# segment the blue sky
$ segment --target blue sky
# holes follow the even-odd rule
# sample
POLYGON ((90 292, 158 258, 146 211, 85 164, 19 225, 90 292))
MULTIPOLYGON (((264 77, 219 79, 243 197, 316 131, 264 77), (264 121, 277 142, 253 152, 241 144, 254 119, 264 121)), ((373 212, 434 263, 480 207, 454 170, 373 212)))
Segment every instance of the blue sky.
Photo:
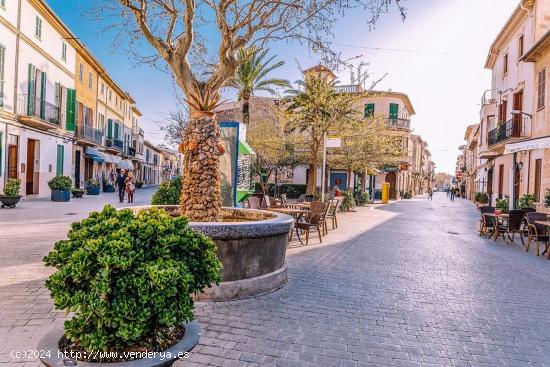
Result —
MULTIPOLYGON (((466 126, 478 122, 480 98, 483 90, 490 88, 490 72, 482 68, 491 43, 517 4, 518 0, 407 0, 404 5, 409 9, 407 19, 403 23, 397 11, 392 11, 382 17, 375 30, 369 31, 365 21, 368 15, 361 11, 355 11, 348 14, 334 26, 335 48, 347 58, 358 57, 357 61, 369 62, 373 80, 387 73, 387 77, 378 85, 377 89, 400 91, 409 95, 417 114, 411 119, 415 134, 419 134, 427 141, 438 171, 453 173, 458 149, 462 143, 466 126)), ((166 119, 166 113, 175 107, 174 86, 169 76, 146 65, 136 66, 127 54, 115 50, 112 46, 111 36, 100 32, 104 25, 83 15, 91 0, 47 0, 48 4, 108 69, 111 76, 136 99, 138 107, 143 113, 142 124, 148 139, 156 143, 162 143, 164 134, 161 128, 166 119)), ((273 75, 296 81, 300 76, 298 63, 305 68, 318 63, 319 59, 316 55, 311 55, 304 46, 281 43, 271 46, 270 52, 287 63, 273 75)), ((343 70, 336 72, 343 84, 349 81, 349 71, 343 70)))

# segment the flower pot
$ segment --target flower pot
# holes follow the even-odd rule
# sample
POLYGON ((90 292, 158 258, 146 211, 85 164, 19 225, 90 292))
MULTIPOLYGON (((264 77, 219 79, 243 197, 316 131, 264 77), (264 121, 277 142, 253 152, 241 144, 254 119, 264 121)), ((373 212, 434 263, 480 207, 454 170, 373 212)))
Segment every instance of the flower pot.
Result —
POLYGON ((115 186, 111 184, 107 184, 103 185, 103 192, 105 192, 110 193, 115 192, 115 186))
POLYGON ((85 190, 73 190, 72 193, 73 197, 76 198, 82 198, 85 192, 85 190))
POLYGON ((91 185, 86 188, 87 195, 99 195, 100 193, 100 187, 95 185, 91 185))
POLYGON ((15 208, 16 204, 20 201, 21 195, 15 196, 10 196, 0 195, 0 200, 2 209, 3 208, 15 208))
MULTIPOLYGON (((187 358, 189 352, 198 344, 201 333, 201 329, 197 320, 191 322, 182 324, 185 329, 185 333, 182 339, 174 345, 162 352, 157 353, 149 358, 138 359, 122 362, 108 363, 76 361, 66 356, 59 348, 59 343, 64 334, 63 326, 57 326, 49 332, 39 341, 38 350, 46 352, 41 354, 40 359, 44 365, 49 367, 60 366, 99 367, 151 367, 170 366, 178 359, 183 359, 187 358)), ((154 354, 150 351, 149 354, 154 354)))
POLYGON ((51 190, 51 200, 57 202, 66 202, 70 201, 71 190, 51 190))

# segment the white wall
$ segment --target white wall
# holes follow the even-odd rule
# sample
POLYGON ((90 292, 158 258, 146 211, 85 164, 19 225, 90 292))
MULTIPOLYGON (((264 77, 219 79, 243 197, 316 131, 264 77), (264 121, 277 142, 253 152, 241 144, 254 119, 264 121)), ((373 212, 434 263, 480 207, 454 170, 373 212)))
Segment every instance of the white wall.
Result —
MULTIPOLYGON (((12 71, 15 70, 16 40, 16 34, 9 28, 1 23, 0 24, 0 44, 5 47, 4 84, 4 90, 3 105, 2 110, 14 113, 14 93, 15 73, 12 71)), ((16 10, 14 6, 11 6, 11 2, 7 2, 6 9, 0 8, 0 17, 8 18, 8 22, 12 20, 13 14, 16 10)))

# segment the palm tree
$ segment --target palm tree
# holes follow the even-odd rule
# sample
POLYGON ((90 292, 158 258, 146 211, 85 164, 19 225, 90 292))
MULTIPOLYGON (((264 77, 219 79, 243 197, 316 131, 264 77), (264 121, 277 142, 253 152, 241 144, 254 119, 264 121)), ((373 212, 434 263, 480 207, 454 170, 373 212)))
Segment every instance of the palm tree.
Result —
POLYGON ((257 91, 266 91, 272 94, 276 94, 275 87, 282 87, 289 88, 291 85, 289 81, 284 79, 270 78, 265 77, 274 70, 284 65, 284 61, 279 61, 272 64, 275 55, 264 61, 267 55, 267 50, 263 50, 252 47, 240 49, 237 58, 240 65, 236 72, 235 76, 227 85, 238 90, 238 100, 242 102, 242 106, 243 124, 248 125, 250 120, 249 103, 250 97, 257 91))

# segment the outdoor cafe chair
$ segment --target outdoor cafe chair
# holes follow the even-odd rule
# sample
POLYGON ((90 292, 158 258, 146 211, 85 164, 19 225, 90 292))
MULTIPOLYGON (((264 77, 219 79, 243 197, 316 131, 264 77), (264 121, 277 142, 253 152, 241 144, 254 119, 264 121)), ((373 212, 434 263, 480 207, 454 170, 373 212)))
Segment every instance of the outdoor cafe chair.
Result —
POLYGON ((247 199, 247 204, 249 209, 260 209, 261 207, 261 199, 255 196, 252 196, 247 199))
POLYGON ((330 219, 332 223, 332 229, 338 228, 337 215, 341 203, 341 199, 337 198, 335 198, 330 201, 330 203, 328 211, 325 222, 325 228, 326 226, 326 220, 330 219))
POLYGON ((549 243, 549 236, 547 232, 547 227, 543 225, 536 223, 538 221, 547 221, 549 216, 545 213, 535 212, 531 212, 526 214, 527 221, 529 234, 528 235, 528 240, 526 248, 526 252, 529 252, 531 241, 535 241, 537 245, 537 249, 536 254, 538 257, 540 254, 540 242, 545 243, 545 252, 548 251, 549 243))
POLYGON ((525 216, 525 210, 517 209, 509 211, 509 216, 507 224, 505 227, 507 234, 508 239, 514 242, 514 237, 516 233, 518 233, 523 246, 524 244, 522 227, 522 223, 525 216), (513 236, 510 238, 510 234, 513 236))
POLYGON ((296 230, 301 230, 305 232, 306 240, 305 245, 308 245, 309 238, 309 234, 311 229, 316 229, 319 237, 320 242, 322 243, 322 238, 321 229, 323 225, 323 217, 326 212, 325 207, 325 203, 315 201, 312 202, 310 207, 309 212, 306 217, 304 222, 297 222, 295 225, 296 230))
POLYGON ((490 227, 490 229, 494 229, 496 221, 494 217, 489 216, 485 216, 485 214, 491 214, 495 212, 495 207, 489 206, 483 206, 479 208, 480 214, 480 220, 479 231, 480 235, 488 236, 487 235, 487 231, 490 227))

